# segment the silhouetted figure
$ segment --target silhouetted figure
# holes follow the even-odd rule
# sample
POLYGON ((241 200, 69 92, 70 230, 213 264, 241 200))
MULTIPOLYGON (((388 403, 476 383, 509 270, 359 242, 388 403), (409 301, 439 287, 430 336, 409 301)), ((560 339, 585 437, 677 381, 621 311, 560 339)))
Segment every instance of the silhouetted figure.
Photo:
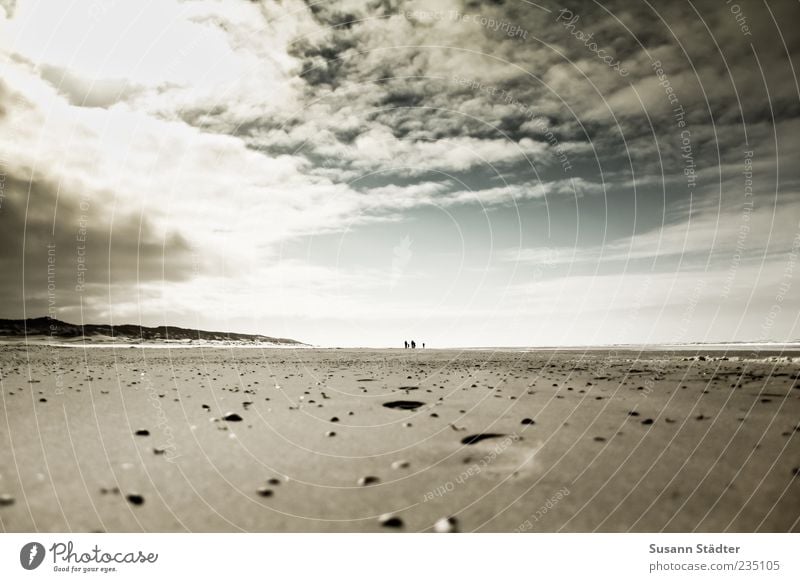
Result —
POLYGON ((422 346, 423 350, 425 348, 425 344, 423 341, 422 346))
POLYGON ((409 345, 408 341, 406 341, 408 340, 404 341, 404 349, 408 349, 409 345))
POLYGON ((416 344, 414 340, 412 340, 411 343, 411 348, 414 349, 416 348, 416 344))

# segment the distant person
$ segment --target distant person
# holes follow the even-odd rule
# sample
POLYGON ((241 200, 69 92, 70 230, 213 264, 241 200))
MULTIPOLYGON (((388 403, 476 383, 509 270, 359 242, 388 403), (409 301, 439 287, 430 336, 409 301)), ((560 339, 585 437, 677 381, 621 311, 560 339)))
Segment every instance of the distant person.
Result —
POLYGON ((416 348, 416 344, 414 340, 412 340, 411 343, 411 348, 414 349, 416 348))
POLYGON ((422 346, 423 350, 425 348, 425 344, 423 341, 422 346))
POLYGON ((408 341, 406 341, 408 340, 404 341, 404 349, 408 349, 409 345, 408 341))

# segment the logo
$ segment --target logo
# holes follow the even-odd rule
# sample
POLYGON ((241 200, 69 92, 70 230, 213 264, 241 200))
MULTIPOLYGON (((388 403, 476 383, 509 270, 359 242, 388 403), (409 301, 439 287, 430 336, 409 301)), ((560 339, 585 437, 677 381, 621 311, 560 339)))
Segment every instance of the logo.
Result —
POLYGON ((45 549, 43 545, 37 542, 29 542, 23 546, 20 552, 20 562, 23 568, 27 570, 33 570, 40 566, 45 557, 45 549))

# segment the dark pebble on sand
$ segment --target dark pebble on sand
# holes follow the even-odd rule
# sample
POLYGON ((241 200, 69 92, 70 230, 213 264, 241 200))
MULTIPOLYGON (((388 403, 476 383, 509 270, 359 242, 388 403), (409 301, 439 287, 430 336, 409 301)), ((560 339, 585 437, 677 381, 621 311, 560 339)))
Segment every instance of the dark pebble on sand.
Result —
POLYGON ((629 413, 628 411, 628 416, 635 417, 641 416, 640 415, 640 413, 636 411, 630 411, 629 413))
POLYGON ((139 506, 144 504, 145 500, 143 496, 138 494, 130 494, 126 496, 127 501, 133 505, 139 506))
POLYGON ((390 514, 386 514, 379 517, 379 522, 381 526, 389 528, 402 528, 404 525, 403 521, 398 517, 390 514))
POLYGON ((0 494, 0 507, 5 507, 13 505, 15 501, 14 497, 8 494, 0 494))
POLYGON ((605 442, 606 440, 606 438, 605 437, 597 436, 592 439, 596 442, 605 442))
POLYGON ((224 416, 223 415, 223 420, 231 422, 238 422, 243 420, 241 416, 239 414, 235 413, 229 413, 224 416))
POLYGON ((424 405, 424 402, 405 400, 399 400, 397 401, 392 401, 384 403, 383 406, 389 408, 393 409, 408 410, 414 410, 424 405))
POLYGON ((269 478, 267 482, 268 484, 273 486, 277 486, 281 484, 281 480, 277 478, 269 478))
POLYGON ((361 477, 358 481, 358 486, 366 486, 373 485, 379 483, 380 479, 375 476, 367 476, 361 477))
POLYGON ((534 425, 535 423, 535 421, 533 419, 529 418, 523 418, 521 422, 522 425, 534 425))
POLYGON ((467 445, 471 445, 476 444, 484 440, 504 437, 507 435, 500 433, 483 433, 479 434, 475 434, 467 436, 461 439, 461 443, 467 445))
POLYGON ((655 422, 654 421, 652 418, 648 418, 641 421, 641 424, 646 425, 651 425, 655 422))
POLYGON ((138 436, 149 436, 150 434, 149 430, 144 429, 140 429, 135 431, 135 435, 138 436))
POLYGON ((256 491, 257 494, 262 497, 269 497, 273 496, 273 490, 267 487, 259 487, 256 491))
POLYGON ((335 423, 339 422, 339 418, 335 416, 330 419, 330 422, 335 423))

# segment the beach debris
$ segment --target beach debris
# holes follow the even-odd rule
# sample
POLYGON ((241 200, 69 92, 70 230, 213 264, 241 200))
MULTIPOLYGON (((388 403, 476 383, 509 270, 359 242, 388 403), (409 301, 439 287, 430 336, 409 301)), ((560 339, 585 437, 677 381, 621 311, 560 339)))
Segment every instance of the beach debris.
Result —
POLYGON ((651 425, 655 422, 654 421, 652 418, 648 418, 641 421, 642 426, 643 425, 651 425))
POLYGON ((9 494, 3 493, 5 494, 0 494, 0 507, 5 507, 13 505, 15 502, 15 498, 9 494))
POLYGON ((411 465, 410 464, 407 460, 397 460, 399 461, 395 461, 391 464, 391 468, 396 470, 399 469, 407 468, 411 465))
POLYGON ((145 500, 143 496, 139 494, 133 493, 127 495, 126 498, 129 503, 133 505, 139 506, 144 504, 145 500))
POLYGON ((424 406, 424 402, 405 400, 398 400, 384 403, 383 406, 387 408, 393 409, 408 410, 414 410, 422 406, 424 406))
POLYGON ((375 476, 365 476, 360 478, 359 478, 357 482, 359 486, 367 486, 374 485, 380 482, 379 478, 375 476))
POLYGON ((149 436, 150 434, 149 430, 145 429, 139 429, 134 432, 135 436, 149 436))
POLYGON ((476 444, 484 440, 492 439, 497 438, 502 438, 508 435, 501 433, 480 433, 478 434, 468 435, 461 440, 461 444, 470 445, 476 444))
POLYGON ((389 528, 401 528, 405 525, 401 518, 389 513, 380 516, 378 520, 381 526, 389 528))
POLYGON ((522 425, 534 425, 535 423, 535 421, 533 419, 529 418, 523 418, 521 422, 522 425))
POLYGON ((436 521, 433 528, 436 533, 458 533, 458 520, 454 517, 443 517, 436 521))
POLYGON ((279 485, 283 482, 279 479, 274 477, 269 479, 267 481, 268 485, 277 486, 279 485))
POLYGON ((229 412, 221 418, 226 421, 233 422, 238 422, 243 420, 241 416, 238 414, 233 412, 229 412))
POLYGON ((327 431, 325 434, 326 437, 335 437, 337 433, 334 431, 327 431))
POLYGON ((271 488, 264 486, 260 486, 262 487, 257 488, 256 492, 259 496, 264 497, 269 497, 273 496, 274 492, 271 488))

